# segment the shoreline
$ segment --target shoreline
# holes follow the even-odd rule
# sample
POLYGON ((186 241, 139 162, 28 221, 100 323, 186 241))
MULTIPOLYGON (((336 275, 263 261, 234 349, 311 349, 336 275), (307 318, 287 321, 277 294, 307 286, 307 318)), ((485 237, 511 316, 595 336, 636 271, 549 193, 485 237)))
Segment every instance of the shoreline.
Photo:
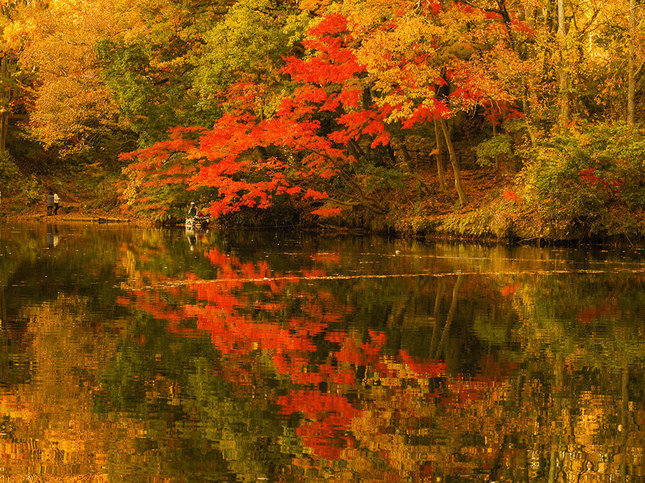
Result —
MULTIPOLYGON (((392 230, 387 232, 343 226, 335 226, 326 224, 315 227, 300 227, 302 231, 316 232, 324 236, 376 236, 432 242, 464 243, 517 246, 556 247, 624 246, 629 247, 645 247, 645 238, 636 236, 632 237, 622 234, 573 239, 537 237, 526 239, 511 237, 498 237, 490 234, 474 235, 466 235, 462 233, 452 233, 444 229, 414 232, 392 230)), ((163 223, 120 216, 114 213, 92 210, 85 213, 69 213, 54 215, 48 215, 44 212, 28 214, 9 214, 0 212, 0 224, 5 224, 13 222, 23 223, 67 223, 71 224, 80 223, 103 225, 127 225, 139 227, 171 228, 185 228, 184 222, 178 221, 174 223, 163 223)), ((269 225, 265 226, 222 225, 214 223, 210 228, 216 230, 236 230, 282 231, 269 225)))

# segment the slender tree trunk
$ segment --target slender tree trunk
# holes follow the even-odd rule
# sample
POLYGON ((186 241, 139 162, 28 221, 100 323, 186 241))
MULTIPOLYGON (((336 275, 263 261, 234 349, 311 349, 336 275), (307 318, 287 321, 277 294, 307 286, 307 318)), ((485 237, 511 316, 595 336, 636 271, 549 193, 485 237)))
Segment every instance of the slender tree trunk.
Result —
POLYGON ((4 286, 0 286, 0 328, 2 328, 4 324, 5 325, 7 320, 6 319, 7 315, 6 310, 6 302, 5 297, 4 286))
POLYGON ((569 111, 569 102, 568 81, 566 55, 566 25, 564 5, 564 0, 558 0, 558 30, 559 48, 560 62, 558 74, 559 82, 559 92, 560 110, 559 119, 560 129, 564 131, 568 125, 570 112, 569 111))
MULTIPOLYGON (((4 152, 6 149, 7 136, 8 132, 9 116, 8 106, 9 102, 9 93, 6 84, 2 88, 0 94, 0 152, 4 152)), ((0 61, 0 78, 3 82, 7 81, 7 74, 8 72, 6 55, 4 55, 0 61)))
POLYGON ((353 139, 349 141, 349 146, 354 150, 353 154, 356 159, 359 160, 363 157, 365 157, 365 153, 358 143, 354 140, 353 139))
POLYGON ((5 111, 1 113, 2 115, 0 123, 1 123, 0 142, 0 152, 6 152, 6 147, 8 134, 9 120, 9 113, 5 111))
POLYGON ((449 153, 450 159, 454 174, 455 183, 455 187, 459 197, 459 202, 460 206, 464 206, 467 202, 467 198, 461 183, 460 168, 446 123, 444 119, 438 119, 441 126, 449 153))
MULTIPOLYGON (((499 160, 499 154, 496 153, 494 156, 494 161, 496 170, 499 170, 500 165, 499 160)), ((497 129, 495 123, 492 123, 493 133, 493 137, 496 137, 497 135, 497 129)))
POLYGON ((621 382, 621 429, 621 447, 622 459, 620 469, 621 481, 628 481, 626 480, 628 466, 627 459, 627 451, 629 419, 629 365, 625 357, 623 364, 621 382))
POLYGON ((385 148, 389 160, 391 164, 391 166, 396 166, 397 162, 394 149, 392 148, 391 144, 388 144, 385 148))
POLYGON ((444 165, 442 147, 441 137, 439 125, 437 119, 434 122, 434 127, 436 142, 436 157, 437 173, 441 190, 445 192, 447 189, 444 172, 444 165))
POLYGON ((635 0, 629 0, 629 41, 628 64, 628 85, 627 108, 627 125, 634 126, 635 108, 636 76, 635 47, 635 36, 636 32, 635 23, 635 0))
POLYGON ((434 326, 431 340, 429 353, 431 358, 434 355, 437 338, 439 323, 439 313, 440 303, 443 295, 444 289, 444 284, 443 280, 440 280, 438 290, 435 298, 435 302, 433 310, 433 315, 435 322, 434 326))
POLYGON ((403 161, 407 167, 410 165, 411 159, 410 154, 405 144, 402 141, 400 148, 402 156, 403 161))
POLYGON ((552 425, 551 444, 551 449, 549 461, 548 483, 555 483, 558 472, 557 467, 557 456, 560 450, 561 442, 562 414, 562 401, 564 394, 564 363, 561 354, 556 354, 555 361, 554 376, 554 385, 552 389, 553 409, 549 424, 552 425))
POLYGON ((447 317, 445 326, 444 326, 440 340, 433 357, 435 359, 439 358, 442 354, 446 340, 448 334, 456 312, 457 305, 457 301, 459 294, 460 289, 463 282, 462 274, 458 274, 456 282, 453 288, 452 298, 451 303, 447 317))

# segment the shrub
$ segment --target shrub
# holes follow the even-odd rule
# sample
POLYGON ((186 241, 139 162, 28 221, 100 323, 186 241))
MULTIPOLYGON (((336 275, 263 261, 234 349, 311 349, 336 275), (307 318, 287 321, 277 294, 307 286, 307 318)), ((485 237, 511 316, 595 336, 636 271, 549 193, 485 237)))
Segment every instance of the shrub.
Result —
POLYGON ((495 165, 500 156, 508 156, 512 154, 511 141, 511 136, 507 134, 499 134, 490 138, 479 144, 476 148, 477 164, 483 167, 495 165))
POLYGON ((20 173, 12 157, 8 152, 0 152, 0 183, 2 184, 3 190, 7 194, 9 194, 11 189, 15 187, 16 183, 20 176, 20 173))
POLYGON ((639 208, 645 206, 645 171, 644 167, 645 151, 645 132, 621 124, 587 126, 584 132, 543 140, 524 152, 524 168, 519 176, 523 187, 522 199, 524 204, 523 209, 532 212, 534 218, 543 224, 542 231, 550 233, 552 237, 565 238, 605 234, 609 225, 613 223, 610 207, 621 204, 639 208))

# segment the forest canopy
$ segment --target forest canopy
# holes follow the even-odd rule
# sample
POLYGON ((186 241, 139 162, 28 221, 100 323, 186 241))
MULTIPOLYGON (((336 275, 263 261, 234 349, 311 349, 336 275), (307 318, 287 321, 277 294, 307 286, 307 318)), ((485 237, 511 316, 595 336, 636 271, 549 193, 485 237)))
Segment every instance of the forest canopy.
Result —
POLYGON ((582 1, 578 0, 320 0, 187 0, 54 0, 2 2, 0 21, 2 31, 0 180, 20 195, 17 181, 37 155, 24 147, 38 145, 53 163, 64 166, 91 165, 116 172, 119 204, 138 216, 160 221, 182 219, 187 204, 193 200, 219 220, 257 223, 267 219, 310 224, 322 223, 412 232, 442 231, 470 235, 559 238, 643 234, 645 199, 642 69, 645 58, 643 9, 637 0, 582 1))

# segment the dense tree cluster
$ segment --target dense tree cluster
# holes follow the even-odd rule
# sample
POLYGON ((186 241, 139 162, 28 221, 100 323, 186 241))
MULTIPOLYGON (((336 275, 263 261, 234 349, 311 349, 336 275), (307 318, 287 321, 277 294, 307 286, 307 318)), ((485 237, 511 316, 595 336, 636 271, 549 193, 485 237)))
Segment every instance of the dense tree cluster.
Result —
POLYGON ((160 220, 176 217, 189 198, 197 200, 215 216, 261 208, 287 207, 294 212, 356 220, 384 219, 391 226, 401 223, 400 213, 416 212, 420 218, 434 215, 437 207, 427 199, 442 198, 460 210, 473 204, 462 181, 460 161, 477 159, 471 167, 491 171, 509 163, 518 176, 507 181, 487 209, 505 214, 495 221, 481 209, 472 216, 482 219, 482 233, 530 235, 535 222, 554 236, 607 233, 616 210, 639 211, 643 208, 643 138, 640 96, 645 49, 642 25, 644 19, 636 0, 615 0, 593 3, 577 0, 337 0, 333 1, 221 0, 178 2, 167 0, 105 1, 7 2, 2 10, 2 152, 11 126, 21 122, 26 135, 62 152, 98 152, 108 145, 125 166, 122 199, 136 211, 160 220), (590 145, 610 142, 622 147, 611 152, 612 159, 578 155, 590 145), (583 206, 589 197, 598 199, 598 212, 562 212, 559 207, 583 206), (557 188, 544 189, 543 171, 558 178, 557 188), (530 215, 529 227, 515 222, 530 215), (447 187, 446 177, 454 179, 454 190, 447 187), (592 171, 602 182, 589 182, 592 171), (432 158, 434 176, 427 178, 432 158), (552 209, 535 210, 546 202, 552 209), (448 161, 451 174, 443 172, 448 161))

